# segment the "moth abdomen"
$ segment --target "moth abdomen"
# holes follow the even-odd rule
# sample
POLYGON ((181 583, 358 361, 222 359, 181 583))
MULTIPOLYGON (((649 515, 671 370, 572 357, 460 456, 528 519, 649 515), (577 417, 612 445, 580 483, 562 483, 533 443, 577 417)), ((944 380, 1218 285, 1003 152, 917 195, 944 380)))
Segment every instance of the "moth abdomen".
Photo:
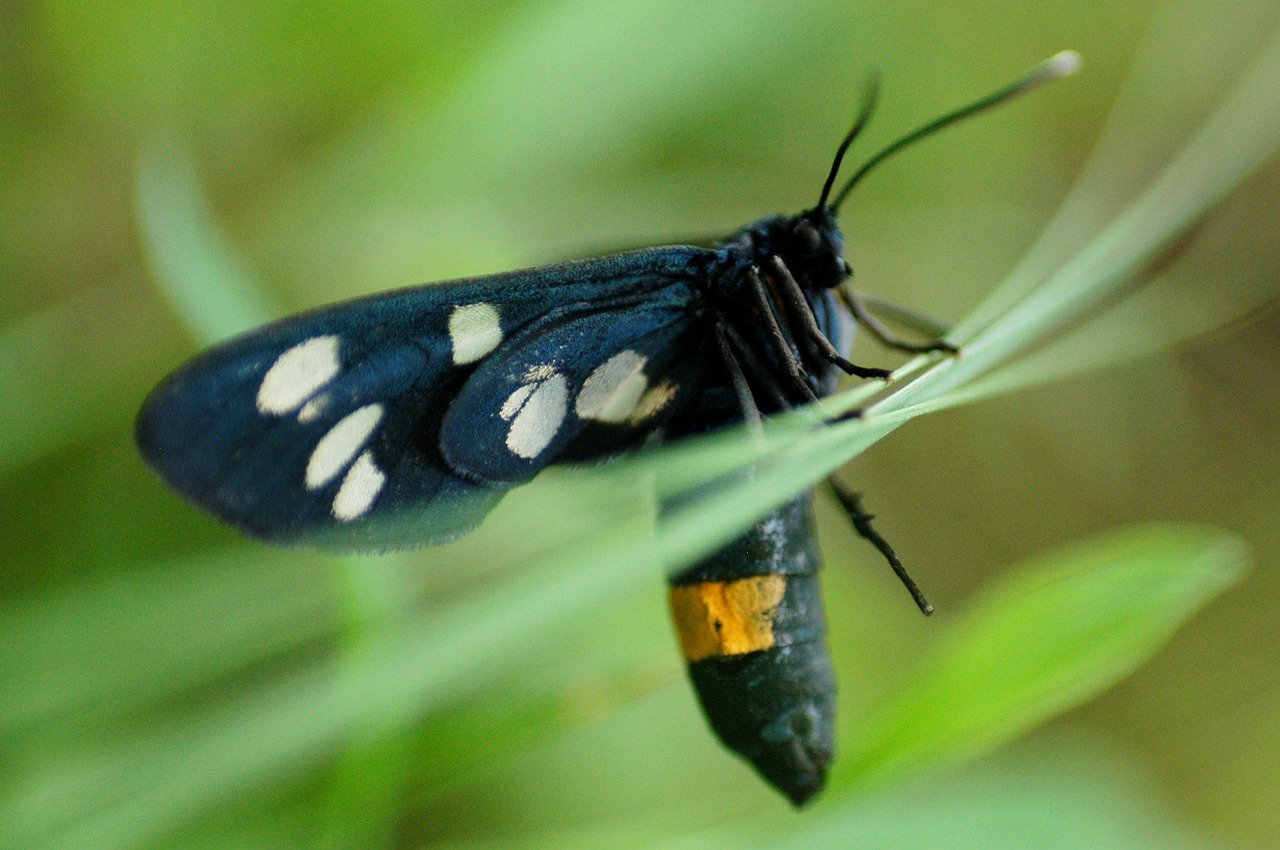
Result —
POLYGON ((811 494, 806 494, 771 513, 723 549, 671 580, 670 595, 672 614, 691 678, 710 725, 725 745, 751 762, 762 775, 800 806, 820 790, 834 754, 835 680, 826 641, 818 572, 821 564, 813 533, 811 494))

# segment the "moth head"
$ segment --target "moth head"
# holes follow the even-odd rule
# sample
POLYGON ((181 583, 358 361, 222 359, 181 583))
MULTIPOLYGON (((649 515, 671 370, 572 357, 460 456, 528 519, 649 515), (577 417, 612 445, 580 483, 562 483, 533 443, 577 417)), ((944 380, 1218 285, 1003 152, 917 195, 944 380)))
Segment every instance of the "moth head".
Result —
POLYGON ((851 270, 843 256, 844 240, 833 211, 824 207, 819 207, 801 214, 790 221, 787 234, 787 252, 792 266, 802 271, 810 286, 816 289, 828 289, 837 286, 850 276, 851 270))

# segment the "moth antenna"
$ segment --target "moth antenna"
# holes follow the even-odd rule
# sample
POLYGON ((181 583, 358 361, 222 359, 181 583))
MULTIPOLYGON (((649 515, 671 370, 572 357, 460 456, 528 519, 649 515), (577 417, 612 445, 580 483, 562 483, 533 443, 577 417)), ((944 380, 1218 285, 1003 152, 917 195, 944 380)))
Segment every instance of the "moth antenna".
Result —
POLYGON ((879 71, 873 68, 866 93, 853 126, 837 149, 830 171, 823 186, 820 197, 815 209, 823 209, 833 187, 846 152, 869 121, 875 109, 880 88, 879 71))
POLYGON ((829 209, 834 214, 857 184, 874 168, 886 159, 914 143, 946 127, 1008 101, 1052 80, 1074 73, 1081 67, 1081 55, 1073 50, 1067 50, 1059 53, 1033 67, 1028 73, 1011 84, 977 101, 946 114, 910 132, 886 147, 866 161, 850 178, 832 202, 829 209))

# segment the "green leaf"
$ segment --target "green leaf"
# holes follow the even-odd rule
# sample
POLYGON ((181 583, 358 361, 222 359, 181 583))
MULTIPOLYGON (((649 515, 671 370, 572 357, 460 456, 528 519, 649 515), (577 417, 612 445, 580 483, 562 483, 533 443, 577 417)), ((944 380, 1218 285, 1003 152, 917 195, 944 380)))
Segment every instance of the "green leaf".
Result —
POLYGON ((848 734, 834 785, 863 788, 901 779, 924 768, 948 764, 997 747, 1063 711, 1085 701, 1126 676, 1153 655, 1187 619, 1243 574, 1245 545, 1236 537, 1211 529, 1172 525, 1150 525, 1118 532, 1035 559, 1004 577, 947 629, 929 657, 895 696, 848 734))

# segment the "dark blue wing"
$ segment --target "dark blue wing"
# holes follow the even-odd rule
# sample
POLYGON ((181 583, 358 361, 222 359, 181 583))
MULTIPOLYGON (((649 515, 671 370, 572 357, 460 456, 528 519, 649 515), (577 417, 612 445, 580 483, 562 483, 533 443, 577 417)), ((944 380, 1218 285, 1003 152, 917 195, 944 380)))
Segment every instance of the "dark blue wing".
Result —
POLYGON ((207 351, 172 374, 149 396, 136 425, 137 441, 144 456, 179 493, 249 534, 280 542, 300 542, 346 550, 400 547, 442 541, 473 528, 500 497, 500 490, 460 475, 441 458, 440 434, 447 412, 477 366, 498 358, 541 317, 569 310, 585 316, 629 304, 632 319, 642 320, 647 300, 669 315, 692 297, 688 282, 698 274, 707 252, 694 248, 661 248, 411 289, 353 301, 283 320, 207 351))

